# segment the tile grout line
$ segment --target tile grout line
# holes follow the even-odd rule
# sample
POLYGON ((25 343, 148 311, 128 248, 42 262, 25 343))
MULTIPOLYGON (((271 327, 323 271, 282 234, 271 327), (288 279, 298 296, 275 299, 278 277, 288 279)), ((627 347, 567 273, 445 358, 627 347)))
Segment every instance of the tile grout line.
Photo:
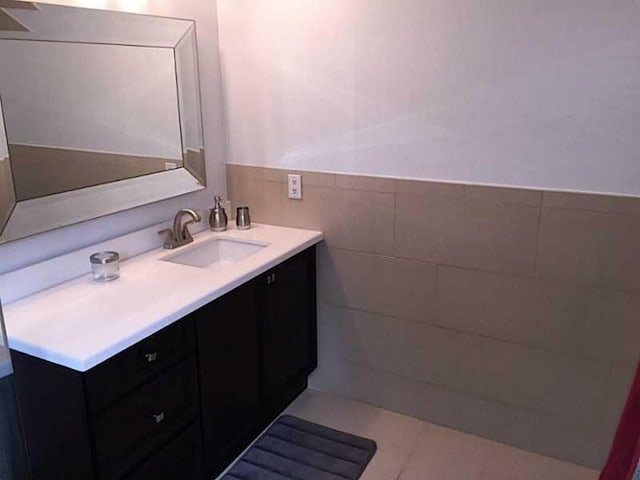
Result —
MULTIPOLYGON (((380 367, 375 367, 363 362, 345 358, 341 356, 339 360, 344 363, 349 364, 375 372, 379 372, 386 375, 393 376, 433 388, 456 395, 462 395, 466 397, 479 399, 485 402, 493 403, 504 407, 511 408, 549 419, 557 419, 559 415, 547 411, 539 410, 529 406, 513 403, 479 393, 450 386, 431 382, 413 377, 409 375, 392 371, 392 370, 380 367)), ((411 415, 398 410, 397 413, 410 416, 411 415)), ((436 424, 431 421, 422 419, 424 422, 436 424)), ((571 421, 569 425, 576 427, 575 423, 571 421)), ((420 419, 419 417, 413 417, 420 419)))
POLYGON ((525 274, 493 270, 484 269, 468 266, 463 266, 450 263, 444 263, 440 261, 433 261, 412 257, 407 257, 391 254, 391 255, 333 245, 329 245, 325 240, 327 249, 347 252, 362 256, 368 256, 390 260, 410 261, 430 266, 460 270, 488 275, 512 278, 522 280, 545 282, 557 286, 571 286, 583 290, 595 290, 619 293, 634 296, 640 296, 640 290, 623 289, 609 286, 605 286, 590 282, 541 276, 533 276, 530 274, 525 274))
MULTIPOLYGON (((420 445, 420 441, 422 437, 430 427, 431 425, 427 420, 417 419, 423 421, 424 425, 416 438, 416 441, 410 450, 409 453, 404 461, 396 478, 396 480, 402 480, 402 476, 405 472, 410 464, 414 454, 418 449, 420 445)), ((381 406, 377 408, 382 408, 381 406)))
POLYGON ((586 356, 560 350, 554 350, 550 348, 528 344, 523 342, 496 337, 485 334, 464 330, 454 328, 437 323, 429 322, 425 322, 418 320, 394 316, 387 314, 365 309, 335 303, 320 297, 318 302, 334 308, 340 308, 349 311, 367 314, 413 325, 423 326, 435 328, 456 334, 482 338, 500 343, 514 346, 523 347, 529 350, 546 354, 550 354, 557 355, 565 359, 571 359, 584 360, 604 365, 608 367, 614 367, 633 368, 633 365, 622 362, 615 363, 610 360, 604 360, 600 358, 586 356))
POLYGON ((538 274, 539 259, 540 253, 540 244, 542 228, 544 197, 544 192, 541 197, 541 200, 538 213, 538 218, 536 234, 534 250, 534 261, 532 266, 532 270, 531 274, 533 278, 540 278, 538 274))
POLYGON ((398 211, 397 207, 398 203, 398 196, 397 192, 393 192, 393 216, 392 223, 393 227, 392 234, 392 240, 391 253, 394 254, 397 250, 396 240, 397 238, 397 223, 398 211))

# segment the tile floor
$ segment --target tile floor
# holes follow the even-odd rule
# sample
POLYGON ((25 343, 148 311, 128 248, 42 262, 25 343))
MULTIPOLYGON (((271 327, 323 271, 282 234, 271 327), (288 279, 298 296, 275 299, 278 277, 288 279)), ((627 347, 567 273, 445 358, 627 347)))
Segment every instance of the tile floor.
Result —
POLYGON ((373 439, 378 443, 378 450, 360 480, 563 480, 597 480, 598 472, 477 437, 434 425, 420 420, 366 404, 307 389, 285 412, 333 428, 373 439))

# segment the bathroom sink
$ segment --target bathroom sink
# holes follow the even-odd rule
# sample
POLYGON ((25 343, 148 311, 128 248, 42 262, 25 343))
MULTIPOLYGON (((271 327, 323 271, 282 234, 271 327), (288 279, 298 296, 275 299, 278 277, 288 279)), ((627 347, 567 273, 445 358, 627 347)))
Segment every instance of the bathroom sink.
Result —
POLYGON ((236 263, 241 261, 265 248, 269 244, 226 238, 216 238, 206 242, 183 249, 176 253, 161 258, 161 260, 178 264, 201 268, 208 268, 220 265, 236 263))

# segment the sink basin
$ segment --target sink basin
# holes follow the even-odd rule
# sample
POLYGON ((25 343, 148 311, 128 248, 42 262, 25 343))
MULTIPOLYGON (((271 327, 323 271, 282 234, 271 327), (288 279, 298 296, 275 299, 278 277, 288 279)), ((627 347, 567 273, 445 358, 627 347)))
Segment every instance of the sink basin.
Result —
POLYGON ((200 268, 208 268, 220 265, 236 263, 241 261, 265 248, 268 244, 225 238, 215 238, 215 239, 196 245, 187 248, 163 258, 160 260, 200 268))

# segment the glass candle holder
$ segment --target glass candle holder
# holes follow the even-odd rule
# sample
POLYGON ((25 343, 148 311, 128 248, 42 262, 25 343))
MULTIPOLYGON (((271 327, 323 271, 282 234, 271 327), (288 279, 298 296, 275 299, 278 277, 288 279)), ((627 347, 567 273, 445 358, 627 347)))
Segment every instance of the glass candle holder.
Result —
POLYGON ((119 253, 112 251, 108 251, 106 252, 99 252, 90 256, 90 261, 92 268, 93 279, 98 282, 107 282, 115 280, 120 277, 119 268, 119 253))

